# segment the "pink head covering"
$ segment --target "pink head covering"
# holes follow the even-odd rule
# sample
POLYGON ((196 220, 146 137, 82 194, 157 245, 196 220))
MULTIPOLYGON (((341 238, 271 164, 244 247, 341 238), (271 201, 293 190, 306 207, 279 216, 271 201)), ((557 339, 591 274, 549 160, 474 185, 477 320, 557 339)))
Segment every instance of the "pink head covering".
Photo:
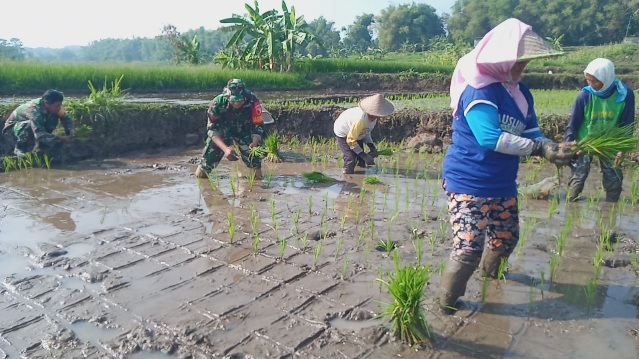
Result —
POLYGON ((524 115, 526 117, 528 110, 528 103, 519 89, 517 84, 520 79, 512 79, 510 72, 517 60, 519 43, 526 31, 533 28, 513 17, 504 21, 495 27, 484 36, 471 52, 460 58, 452 76, 450 89, 451 105, 455 114, 461 95, 465 88, 469 85, 475 88, 481 88, 496 82, 500 82, 506 84, 511 95, 524 115))

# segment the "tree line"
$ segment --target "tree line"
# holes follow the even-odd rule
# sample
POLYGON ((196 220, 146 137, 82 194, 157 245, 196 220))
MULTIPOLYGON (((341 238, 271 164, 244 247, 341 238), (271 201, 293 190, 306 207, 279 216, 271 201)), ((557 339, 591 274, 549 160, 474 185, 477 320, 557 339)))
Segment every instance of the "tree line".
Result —
POLYGON ((424 4, 389 5, 378 14, 362 13, 347 27, 337 29, 334 23, 323 16, 308 22, 283 0, 281 9, 260 10, 258 1, 246 3, 246 14, 235 14, 223 20, 214 31, 202 27, 181 33, 173 25, 167 25, 154 38, 107 39, 95 41, 86 46, 77 46, 60 49, 25 49, 19 39, 0 40, 0 59, 34 59, 43 61, 88 62, 200 63, 218 62, 228 67, 245 68, 261 68, 273 71, 291 71, 295 58, 341 57, 356 56, 371 58, 383 52, 417 52, 440 49, 451 44, 470 44, 504 19, 514 16, 532 25, 535 30, 558 45, 569 46, 597 45, 620 42, 627 36, 639 36, 639 0, 456 0, 450 12, 439 16, 432 6, 424 4))

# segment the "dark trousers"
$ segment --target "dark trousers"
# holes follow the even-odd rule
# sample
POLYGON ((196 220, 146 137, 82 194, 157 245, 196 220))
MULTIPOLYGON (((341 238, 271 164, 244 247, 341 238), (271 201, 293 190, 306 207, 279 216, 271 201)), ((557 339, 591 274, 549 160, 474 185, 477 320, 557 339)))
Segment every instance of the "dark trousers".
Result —
MULTIPOLYGON (((599 160, 601 169, 603 186, 606 193, 606 200, 616 202, 619 198, 622 191, 623 174, 620 167, 615 167, 611 161, 604 159, 600 157, 599 160)), ((587 155, 583 155, 571 163, 572 175, 569 182, 569 200, 574 200, 579 196, 583 189, 587 178, 589 174, 592 158, 587 155)))
MULTIPOLYGON (((352 150, 347 142, 345 137, 337 137, 337 141, 341 151, 343 155, 343 170, 348 170, 352 171, 354 169, 355 165, 359 165, 361 167, 366 167, 364 160, 361 158, 352 150)), ((364 144, 362 140, 358 140, 358 145, 363 149, 364 144)))

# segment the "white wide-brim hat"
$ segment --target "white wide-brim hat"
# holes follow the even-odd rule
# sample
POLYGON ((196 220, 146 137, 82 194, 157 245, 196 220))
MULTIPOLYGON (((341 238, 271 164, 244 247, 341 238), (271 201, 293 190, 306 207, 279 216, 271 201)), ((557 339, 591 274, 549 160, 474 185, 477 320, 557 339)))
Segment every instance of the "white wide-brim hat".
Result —
POLYGON ((519 43, 517 55, 517 61, 522 61, 555 56, 562 55, 563 52, 557 50, 547 41, 533 31, 528 29, 523 35, 519 43))
POLYGON ((383 117, 391 115, 394 111, 395 107, 393 103, 386 99, 380 94, 376 94, 371 96, 364 98, 359 102, 359 106, 366 114, 378 117, 383 117))

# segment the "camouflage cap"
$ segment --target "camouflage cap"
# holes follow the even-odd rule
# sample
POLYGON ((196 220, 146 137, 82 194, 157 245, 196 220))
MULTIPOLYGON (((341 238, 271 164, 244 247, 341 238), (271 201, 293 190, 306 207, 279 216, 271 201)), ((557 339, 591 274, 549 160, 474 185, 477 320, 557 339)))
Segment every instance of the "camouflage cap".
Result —
POLYGON ((230 79, 227 85, 227 88, 229 92, 229 101, 235 102, 244 101, 245 99, 244 93, 245 87, 245 83, 240 79, 230 79))

